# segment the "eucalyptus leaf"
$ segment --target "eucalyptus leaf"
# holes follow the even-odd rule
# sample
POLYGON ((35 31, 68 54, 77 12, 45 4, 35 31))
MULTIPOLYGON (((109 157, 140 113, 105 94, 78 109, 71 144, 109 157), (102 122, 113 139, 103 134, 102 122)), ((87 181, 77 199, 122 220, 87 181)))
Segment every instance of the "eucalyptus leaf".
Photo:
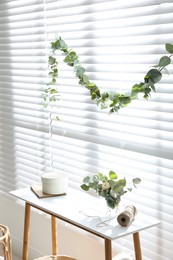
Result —
POLYGON ((165 47, 168 53, 173 54, 173 44, 167 43, 166 42, 165 47))
POLYGON ((111 195, 107 195, 106 198, 105 197, 108 207, 111 207, 109 208, 113 209, 118 205, 117 200, 114 199, 111 195))
POLYGON ((87 184, 83 184, 80 186, 84 191, 88 191, 89 190, 89 186, 85 185, 87 184))
POLYGON ((50 56, 49 57, 48 62, 51 66, 52 65, 56 63, 56 59, 54 57, 50 56))
POLYGON ((142 181, 141 180, 140 178, 135 178, 131 181, 133 181, 133 183, 137 185, 138 184, 142 181))
POLYGON ((149 88, 145 88, 144 91, 145 95, 148 95, 151 91, 152 90, 148 87, 149 88))
POLYGON ((110 180, 108 181, 112 190, 114 191, 112 192, 118 193, 120 189, 124 188, 126 185, 126 180, 125 179, 121 179, 117 181, 110 180))
POLYGON ((57 90, 55 89, 50 89, 50 93, 53 94, 57 93, 57 90))
POLYGON ((109 199, 107 199, 106 202, 107 202, 107 206, 111 208, 112 209, 114 209, 116 207, 116 203, 113 201, 109 199))
POLYGON ((91 188, 95 190, 97 190, 97 186, 98 188, 97 183, 91 182, 89 182, 89 183, 89 188, 91 188))
POLYGON ((88 184, 89 184, 90 180, 90 178, 91 177, 87 176, 83 179, 83 183, 88 184))
POLYGON ((114 192, 118 193, 120 189, 123 189, 126 185, 126 180, 124 179, 120 179, 122 180, 117 181, 112 189, 113 189, 114 192))
POLYGON ((144 83, 140 82, 142 83, 140 83, 133 85, 131 92, 131 98, 134 99, 135 99, 140 92, 143 92, 143 89, 144 83))
POLYGON ((118 176, 115 172, 111 170, 109 173, 109 177, 112 181, 112 179, 117 179, 118 177, 118 176))
POLYGON ((116 182, 113 180, 108 180, 108 182, 112 190, 113 190, 114 186, 115 188, 116 182))
POLYGON ((152 90, 155 92, 156 92, 155 86, 153 85, 151 85, 152 90))
POLYGON ((68 47, 67 49, 67 43, 66 45, 65 41, 60 38, 59 43, 60 47, 65 51, 67 51, 68 47))
POLYGON ((105 176, 102 174, 104 173, 98 172, 97 177, 100 181, 104 181, 105 180, 105 176))
POLYGON ((127 191, 124 190, 124 188, 120 188, 118 192, 119 197, 120 196, 124 195, 127 191))
POLYGON ((76 72, 76 76, 79 77, 83 76, 85 72, 85 69, 83 67, 79 66, 78 66, 75 68, 76 72))
POLYGON ((150 84, 153 85, 161 80, 162 76, 161 72, 159 70, 155 69, 150 69, 152 70, 149 70, 144 79, 145 79, 145 82, 150 84))
POLYGON ((164 56, 160 58, 159 63, 160 64, 153 66, 156 67, 162 67, 163 68, 167 66, 171 63, 171 58, 167 56, 164 56))

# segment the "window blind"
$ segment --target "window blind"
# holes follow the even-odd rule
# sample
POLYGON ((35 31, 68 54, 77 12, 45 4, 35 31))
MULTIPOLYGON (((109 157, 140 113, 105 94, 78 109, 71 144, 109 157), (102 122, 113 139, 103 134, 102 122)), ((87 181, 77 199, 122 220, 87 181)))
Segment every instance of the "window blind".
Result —
MULTIPOLYGON (((160 57, 165 53, 164 44, 168 42, 173 42, 172 26, 173 10, 173 1, 145 0, 140 1, 80 0, 67 1, 63 0, 44 0, 11 1, 1 1, 0 6, 0 181, 0 190, 5 195, 11 190, 27 186, 39 181, 43 173, 52 170, 62 170, 69 174, 69 186, 79 190, 83 178, 87 175, 94 174, 100 171, 106 174, 111 169, 130 180, 134 177, 139 177, 143 180, 139 188, 127 196, 128 201, 136 205, 138 210, 160 219, 161 223, 157 228, 143 232, 142 237, 143 253, 148 259, 157 260, 167 260, 172 258, 173 224, 172 216, 173 206, 172 200, 173 192, 172 188, 173 152, 172 146, 173 138, 172 102, 173 98, 172 77, 173 65, 168 66, 169 76, 165 71, 162 80, 157 86, 156 93, 152 93, 152 97, 149 101, 145 101, 141 98, 135 101, 128 107, 113 115, 108 115, 108 111, 100 110, 90 98, 88 91, 79 85, 71 68, 64 65, 62 55, 58 54, 60 71, 57 87, 60 94, 59 100, 51 111, 52 131, 50 131, 50 112, 43 107, 43 93, 49 79, 47 61, 49 53, 50 43, 59 35, 67 42, 68 46, 76 51, 80 60, 92 82, 96 83, 102 91, 110 89, 120 92, 128 92, 134 83, 142 81, 150 66, 157 64, 160 57), (57 112, 61 121, 56 121, 54 117, 57 112)), ((126 240, 127 246, 132 247, 131 242, 126 240)))

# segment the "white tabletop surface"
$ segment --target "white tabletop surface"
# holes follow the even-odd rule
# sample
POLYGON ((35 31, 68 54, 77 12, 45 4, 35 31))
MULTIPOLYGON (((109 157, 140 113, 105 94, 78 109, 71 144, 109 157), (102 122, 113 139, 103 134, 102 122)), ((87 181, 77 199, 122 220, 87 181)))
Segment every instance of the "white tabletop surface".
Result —
MULTIPOLYGON (((89 204, 87 198, 89 195, 82 191, 77 191, 69 188, 67 195, 45 198, 38 198, 30 188, 27 188, 11 191, 10 194, 40 209, 58 217, 61 219, 86 230, 99 236, 105 238, 112 240, 131 234, 141 231, 159 224, 159 221, 156 219, 147 215, 142 214, 138 212, 135 218, 131 224, 127 227, 122 227, 117 223, 116 215, 109 223, 101 225, 101 220, 105 220, 103 213, 98 210, 98 205, 100 200, 93 199, 89 204)), ((108 219, 109 217, 105 218, 108 219)))

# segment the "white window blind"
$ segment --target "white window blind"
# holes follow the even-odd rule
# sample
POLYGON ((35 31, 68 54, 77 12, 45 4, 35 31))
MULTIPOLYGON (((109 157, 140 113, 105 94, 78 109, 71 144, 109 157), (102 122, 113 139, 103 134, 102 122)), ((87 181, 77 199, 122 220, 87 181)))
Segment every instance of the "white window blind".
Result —
MULTIPOLYGON (((121 110, 118 114, 108 115, 108 111, 100 110, 90 98, 88 91, 79 85, 71 69, 63 64, 61 55, 59 55, 60 63, 60 75, 57 85, 60 95, 60 99, 54 109, 59 115, 61 120, 57 122, 53 117, 51 135, 49 124, 49 112, 43 108, 43 91, 48 81, 47 60, 49 52, 50 42, 55 39, 56 35, 62 36, 70 48, 75 50, 90 79, 98 85, 102 90, 111 89, 121 92, 128 92, 133 85, 141 81, 150 67, 158 62, 159 58, 165 53, 164 44, 168 42, 173 43, 173 1, 145 0, 140 1, 80 0, 49 0, 7 1, 0 2, 0 189, 4 194, 13 189, 24 187, 38 181, 44 172, 60 169, 68 173, 70 186, 79 189, 82 179, 87 175, 96 173, 100 170, 105 174, 111 169, 128 179, 139 176, 143 181, 135 192, 130 194, 129 201, 137 206, 138 210, 161 219, 161 224, 157 228, 143 232, 142 236, 143 254, 151 260, 167 260, 172 259, 173 234, 173 221, 172 217, 173 207, 173 180, 172 176, 173 168, 173 75, 173 65, 168 66, 169 76, 165 72, 161 82, 156 86, 156 93, 152 93, 152 97, 148 102, 142 99, 134 101, 130 106, 121 110)), ((131 247, 131 243, 127 239, 126 244, 131 247)))

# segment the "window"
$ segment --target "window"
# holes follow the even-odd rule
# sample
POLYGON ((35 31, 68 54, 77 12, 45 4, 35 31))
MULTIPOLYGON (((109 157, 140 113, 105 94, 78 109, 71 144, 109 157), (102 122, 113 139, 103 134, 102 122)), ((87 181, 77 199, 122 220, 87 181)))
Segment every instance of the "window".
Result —
POLYGON ((29 0, 25 1, 19 0, 3 0, 0 4, 0 127, 0 189, 4 195, 14 189, 24 187, 38 181, 43 172, 59 169, 69 173, 69 186, 78 189, 84 176, 101 171, 106 174, 110 169, 127 178, 140 177, 142 182, 139 188, 129 195, 129 203, 135 203, 140 211, 161 219, 161 225, 152 231, 145 231, 141 242, 145 245, 144 253, 149 259, 162 260, 171 259, 173 235, 172 215, 173 177, 172 179, 173 162, 172 158, 173 126, 172 114, 173 110, 172 65, 169 66, 169 75, 164 74, 162 81, 158 84, 156 93, 152 93, 152 97, 148 102, 141 99, 135 101, 128 107, 121 110, 118 114, 110 115, 104 110, 100 110, 90 98, 88 91, 79 85, 71 69, 63 64, 61 55, 59 55, 60 63, 60 77, 57 85, 60 93, 60 99, 54 109, 59 115, 61 120, 57 122, 53 117, 52 122, 52 134, 49 125, 50 113, 43 106, 43 92, 48 81, 47 59, 49 54, 50 43, 58 34, 67 42, 68 46, 76 51, 91 80, 97 84, 102 90, 110 89, 122 92, 129 91, 133 84, 141 81, 150 67, 158 62, 159 58, 165 53, 164 44, 173 41, 172 27, 173 1, 145 0, 140 1, 82 0, 29 0))

